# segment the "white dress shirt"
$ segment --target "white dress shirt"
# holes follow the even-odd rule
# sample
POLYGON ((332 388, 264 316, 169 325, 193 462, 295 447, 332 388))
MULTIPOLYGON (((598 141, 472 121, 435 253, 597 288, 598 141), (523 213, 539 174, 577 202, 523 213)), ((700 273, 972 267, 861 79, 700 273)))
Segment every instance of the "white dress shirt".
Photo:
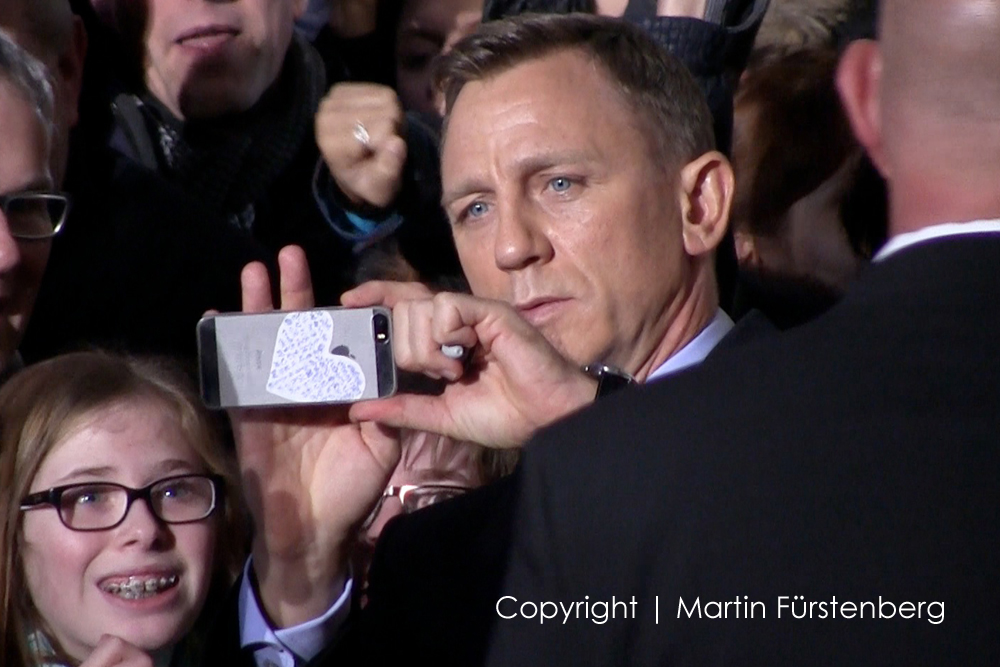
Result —
POLYGON ((880 261, 902 250, 915 245, 942 238, 979 234, 991 234, 1000 233, 1000 219, 958 223, 948 223, 931 226, 915 231, 898 235, 889 240, 873 258, 874 263, 880 261))
POLYGON ((328 611, 319 617, 292 627, 276 630, 271 627, 261 609, 252 580, 252 558, 248 558, 245 566, 238 598, 238 609, 241 647, 253 649, 257 667, 293 667, 314 658, 329 642, 346 620, 351 608, 352 577, 348 577, 345 587, 328 611))
POLYGON ((646 379, 647 383, 661 379, 671 374, 702 362, 735 325, 732 319, 720 308, 711 322, 695 337, 651 373, 646 379))

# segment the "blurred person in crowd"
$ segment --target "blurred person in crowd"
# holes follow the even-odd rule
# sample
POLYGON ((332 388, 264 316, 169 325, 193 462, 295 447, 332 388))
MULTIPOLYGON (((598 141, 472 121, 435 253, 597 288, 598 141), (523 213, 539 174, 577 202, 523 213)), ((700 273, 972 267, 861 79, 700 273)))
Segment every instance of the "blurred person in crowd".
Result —
MULTIPOLYGON (((395 236, 406 259, 428 274, 457 272, 457 262, 436 201, 436 165, 431 138, 416 130, 406 134, 410 143, 389 151, 361 151, 350 166, 352 176, 378 170, 386 157, 408 164, 397 187, 376 204, 368 201, 364 185, 344 197, 334 176, 322 167, 314 137, 314 114, 326 87, 323 68, 305 40, 291 35, 296 3, 205 3, 197 13, 168 0, 151 3, 113 3, 83 8, 100 37, 123 43, 142 58, 117 57, 112 74, 88 69, 94 87, 85 89, 92 124, 75 134, 68 189, 78 196, 77 224, 56 247, 51 271, 39 300, 38 314, 25 346, 28 358, 39 358, 87 343, 145 352, 168 353, 194 359, 193 324, 209 306, 236 308, 239 301, 238 267, 258 259, 276 270, 275 253, 286 242, 302 243, 323 271, 317 274, 317 291, 325 303, 335 303, 341 291, 349 287, 359 251, 374 239, 395 236), (143 63, 137 78, 124 63, 143 63), (186 30, 194 36, 175 44, 173 38, 186 30), (107 135, 102 134, 103 113, 108 116, 107 135), (214 42, 213 49, 200 49, 201 41, 214 42), (391 212, 381 211, 389 203, 398 204, 391 212), (109 21, 112 29, 98 20, 97 14, 109 21)), ((349 108, 350 124, 340 130, 350 137, 378 120, 349 108)), ((371 146, 381 149, 380 136, 373 128, 371 146)))
POLYGON ((51 157, 53 180, 60 187, 63 183, 66 172, 69 148, 70 131, 79 119, 78 106, 82 86, 84 62, 87 49, 87 36, 82 21, 73 15, 67 0, 8 0, 0 5, 0 29, 7 31, 11 38, 45 65, 53 85, 54 101, 54 118, 51 157))
POLYGON ((834 49, 840 52, 852 39, 873 38, 878 0, 774 0, 763 19, 751 53, 749 65, 753 66, 760 65, 771 59, 786 56, 799 51, 817 49, 834 49))
MULTIPOLYGON (((405 211, 407 203, 434 197, 436 193, 407 193, 400 182, 391 192, 361 183, 368 173, 420 158, 404 138, 414 134, 411 144, 421 141, 419 128, 404 134, 399 115, 372 115, 362 111, 364 91, 348 87, 323 105, 343 104, 354 118, 343 134, 358 137, 364 151, 346 174, 335 169, 331 179, 322 177, 314 136, 314 118, 328 85, 323 66, 310 45, 293 33, 293 24, 305 3, 253 0, 224 4, 206 2, 195 5, 175 0, 150 0, 144 3, 120 3, 118 26, 126 42, 140 40, 134 46, 142 61, 146 91, 118 100, 120 129, 135 158, 169 177, 239 228, 248 231, 274 251, 289 242, 304 246, 315 266, 325 266, 314 279, 320 301, 331 304, 350 283, 353 242, 359 238, 357 220, 346 214, 342 193, 355 208, 383 209, 395 203, 405 211)), ((418 207, 414 210, 416 231, 433 229, 435 208, 418 207)), ((447 262, 446 244, 440 254, 431 259, 447 262)))
POLYGON ((0 152, 0 383, 19 369, 22 363, 18 350, 33 309, 51 249, 51 240, 64 221, 68 204, 66 197, 55 190, 51 161, 55 121, 53 94, 44 66, 10 39, 4 27, 0 32, 0 144, 3 148, 0 152))
POLYGON ((406 514, 461 495, 498 478, 482 465, 485 448, 471 443, 456 442, 446 437, 421 431, 402 430, 400 434, 400 458, 380 499, 362 526, 352 559, 353 570, 363 605, 366 601, 367 573, 378 538, 388 521, 402 514, 406 514))
POLYGON ((751 59, 755 61, 773 55, 783 55, 793 52, 833 46, 836 30, 849 19, 856 0, 773 0, 763 19, 755 43, 751 59))
POLYGON ((92 351, 61 356, 29 367, 6 384, 0 394, 0 485, 6 491, 0 499, 0 539, 5 557, 0 568, 0 655, 7 667, 40 667, 44 665, 81 665, 88 667, 192 664, 205 637, 191 630, 211 618, 210 598, 226 591, 243 558, 239 498, 231 461, 223 454, 210 420, 186 381, 168 366, 92 351))
POLYGON ((595 629, 590 621, 540 624, 538 619, 512 619, 499 624, 490 665, 668 664, 841 665, 968 665, 999 654, 996 555, 1000 532, 996 516, 996 479, 1000 466, 1000 356, 996 355, 1000 314, 988 304, 1000 299, 1000 92, 995 74, 1000 68, 1000 4, 975 0, 882 0, 878 42, 858 40, 846 49, 837 72, 838 89, 856 138, 888 183, 890 239, 839 303, 811 323, 703 364, 685 375, 581 413, 538 437, 525 448, 507 579, 501 593, 523 601, 640 599, 640 613, 595 629))
POLYGON ((482 0, 449 0, 442 2, 431 0, 403 0, 396 26, 395 45, 395 74, 396 88, 404 107, 428 114, 440 114, 440 105, 435 98, 432 82, 433 67, 438 57, 449 50, 459 40, 474 31, 481 19, 483 8, 482 0))
POLYGON ((795 52, 747 69, 736 98, 733 162, 737 183, 732 222, 741 274, 736 317, 751 307, 760 309, 782 329, 802 322, 824 311, 840 297, 885 239, 886 201, 883 184, 855 139, 837 96, 834 78, 838 58, 835 50, 813 50, 795 52))

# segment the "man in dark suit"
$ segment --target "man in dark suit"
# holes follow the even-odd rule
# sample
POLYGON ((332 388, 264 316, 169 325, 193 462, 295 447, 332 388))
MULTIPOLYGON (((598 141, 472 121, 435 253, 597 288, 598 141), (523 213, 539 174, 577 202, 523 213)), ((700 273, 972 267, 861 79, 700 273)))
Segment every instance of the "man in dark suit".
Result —
POLYGON ((890 184, 892 240, 840 305, 807 326, 711 360, 690 373, 589 410, 538 437, 526 448, 507 579, 502 590, 489 664, 658 665, 995 664, 1000 656, 997 550, 1000 545, 997 516, 1000 427, 1000 316, 994 306, 1000 294, 1000 92, 995 75, 1000 69, 1000 8, 994 3, 969 0, 888 0, 882 5, 880 41, 853 44, 841 63, 837 81, 856 134, 890 184), (637 605, 604 619, 602 603, 634 599, 637 605), (542 624, 538 615, 544 602, 554 603, 560 614, 542 624))

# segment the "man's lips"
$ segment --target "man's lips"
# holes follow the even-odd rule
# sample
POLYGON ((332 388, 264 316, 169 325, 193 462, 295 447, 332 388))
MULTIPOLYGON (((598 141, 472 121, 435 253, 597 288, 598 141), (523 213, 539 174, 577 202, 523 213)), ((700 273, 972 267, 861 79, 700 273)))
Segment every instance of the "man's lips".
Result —
POLYGON ((538 326, 548 319, 556 314, 570 299, 558 297, 540 297, 525 302, 515 304, 515 308, 524 319, 533 325, 538 326))
POLYGON ((239 30, 231 26, 219 24, 210 24, 196 27, 188 30, 179 35, 175 41, 179 45, 193 45, 200 42, 221 42, 235 36, 239 35, 239 30))

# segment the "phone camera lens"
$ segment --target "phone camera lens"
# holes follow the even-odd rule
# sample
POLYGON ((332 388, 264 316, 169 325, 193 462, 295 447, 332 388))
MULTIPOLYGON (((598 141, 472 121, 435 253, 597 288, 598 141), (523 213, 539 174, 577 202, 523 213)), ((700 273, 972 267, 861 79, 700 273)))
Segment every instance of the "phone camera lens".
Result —
POLYGON ((376 341, 383 344, 388 342, 389 334, 389 324, 388 317, 383 314, 375 314, 373 317, 373 330, 376 341))

